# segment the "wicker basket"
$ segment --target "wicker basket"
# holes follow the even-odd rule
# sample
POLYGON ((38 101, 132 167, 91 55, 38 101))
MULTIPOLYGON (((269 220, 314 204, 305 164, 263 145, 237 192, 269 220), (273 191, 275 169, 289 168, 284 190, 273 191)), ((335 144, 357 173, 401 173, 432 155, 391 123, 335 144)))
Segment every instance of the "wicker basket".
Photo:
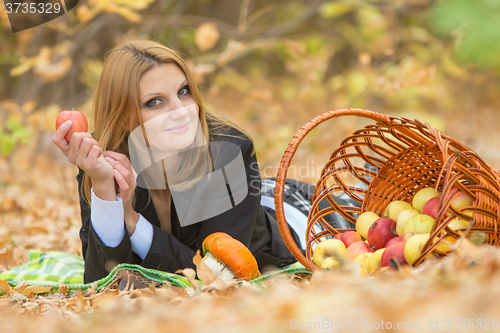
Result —
POLYGON ((409 202, 417 191, 425 187, 435 187, 442 193, 438 216, 431 235, 415 265, 420 264, 431 251, 438 257, 448 254, 435 249, 445 238, 443 231, 456 238, 461 236, 446 225, 456 217, 471 221, 469 230, 460 230, 468 237, 477 232, 486 233, 486 243, 500 245, 500 217, 499 213, 500 201, 499 191, 500 173, 484 162, 474 151, 421 121, 392 117, 361 109, 340 109, 327 112, 312 119, 295 134, 282 158, 276 179, 275 200, 276 213, 281 235, 288 248, 298 261, 311 271, 318 269, 311 260, 313 245, 340 232, 355 230, 355 215, 369 210, 381 216, 389 202, 396 200, 409 202), (305 258, 292 238, 284 216, 283 203, 284 183, 291 160, 303 138, 313 129, 321 123, 329 119, 349 115, 373 119, 375 123, 358 130, 342 141, 339 148, 334 151, 323 169, 321 176, 316 185, 312 207, 309 213, 306 237, 307 246, 305 258), (451 199, 445 200, 452 186, 457 186, 473 198, 473 206, 464 208, 459 211, 449 207, 451 199), (337 212, 353 224, 352 229, 335 229, 324 220, 324 216, 337 212), (360 207, 338 205, 329 195, 339 195, 341 191, 360 204, 360 207), (346 183, 342 177, 346 172, 355 177, 361 185, 354 186, 346 183), (320 210, 317 204, 325 198, 331 203, 328 208, 320 210), (360 167, 352 161, 361 159, 368 164, 360 167), (446 217, 444 212, 452 210, 452 214, 446 217), (318 222, 324 228, 313 228, 318 222), (366 168, 369 164, 374 168, 366 168))

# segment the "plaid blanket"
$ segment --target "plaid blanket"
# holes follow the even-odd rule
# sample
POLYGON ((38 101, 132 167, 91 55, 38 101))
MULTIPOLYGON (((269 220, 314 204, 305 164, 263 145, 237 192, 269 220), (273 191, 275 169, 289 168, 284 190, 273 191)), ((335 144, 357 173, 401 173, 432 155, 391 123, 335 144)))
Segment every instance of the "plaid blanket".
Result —
MULTIPOLYGON (((79 290, 85 290, 93 286, 98 290, 109 285, 115 281, 122 271, 132 271, 140 275, 149 280, 160 283, 168 283, 175 286, 186 288, 192 286, 186 277, 182 275, 176 274, 145 268, 141 266, 132 264, 121 264, 117 266, 104 278, 95 282, 86 284, 83 283, 84 262, 82 257, 77 256, 62 252, 54 252, 43 253, 32 249, 29 254, 29 259, 28 263, 12 268, 10 270, 0 273, 0 280, 6 280, 10 285, 14 286, 25 281, 31 285, 53 286, 56 290, 62 284, 68 285, 70 293, 79 290)), ((259 278, 251 281, 253 283, 259 284, 266 280, 279 275, 291 276, 293 274, 302 273, 311 274, 304 266, 297 262, 282 269, 266 274, 259 278)), ((196 280, 198 285, 202 285, 201 281, 196 280)))

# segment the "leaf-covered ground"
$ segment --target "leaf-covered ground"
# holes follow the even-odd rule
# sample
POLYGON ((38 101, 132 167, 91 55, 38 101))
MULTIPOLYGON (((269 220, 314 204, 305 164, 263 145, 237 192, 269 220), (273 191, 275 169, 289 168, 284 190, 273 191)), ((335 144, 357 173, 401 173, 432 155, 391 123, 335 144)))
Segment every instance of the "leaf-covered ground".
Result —
MULTIPOLYGON (((399 271, 381 271, 370 277, 361 276, 355 266, 346 266, 342 272, 315 273, 312 277, 277 278, 261 285, 228 283, 217 280, 197 290, 167 286, 139 289, 111 287, 99 292, 88 290, 81 293, 68 293, 63 285, 55 294, 37 294, 45 290, 33 286, 21 285, 13 289, 4 283, 0 286, 8 292, 0 296, 0 326, 2 332, 164 332, 246 332, 325 331, 371 331, 391 327, 410 332, 435 331, 480 330, 479 327, 497 328, 500 310, 500 249, 485 246, 474 250, 459 250, 456 254, 440 260, 430 261, 418 268, 399 271)), ((10 170, 7 161, 0 163, 3 186, 0 191, 0 271, 26 262, 29 248, 44 251, 56 250, 79 254, 81 245, 78 238, 79 218, 74 167, 49 161, 44 157, 34 157, 35 164, 30 164, 31 156, 19 154, 10 170)))

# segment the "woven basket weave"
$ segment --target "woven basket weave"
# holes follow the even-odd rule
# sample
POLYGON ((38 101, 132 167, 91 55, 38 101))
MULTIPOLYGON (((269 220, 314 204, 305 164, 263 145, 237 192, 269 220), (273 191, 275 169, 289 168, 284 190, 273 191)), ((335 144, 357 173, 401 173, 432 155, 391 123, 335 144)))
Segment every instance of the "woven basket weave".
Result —
POLYGON ((460 231, 468 237, 477 232, 486 233, 486 243, 500 245, 500 198, 499 193, 500 173, 484 162, 474 151, 430 126, 419 121, 389 116, 361 109, 338 109, 321 114, 310 121, 295 134, 284 154, 277 175, 275 193, 275 208, 281 235, 288 248, 298 261, 311 271, 318 269, 312 262, 313 245, 340 232, 355 230, 356 214, 371 211, 382 217, 386 207, 391 201, 400 200, 411 203, 413 195, 419 190, 425 187, 434 187, 442 193, 438 216, 431 234, 414 266, 419 265, 430 252, 439 257, 447 254, 436 249, 445 237, 444 231, 456 239, 461 235, 447 226, 456 216, 470 221, 470 229, 460 231), (312 207, 309 213, 306 235, 307 248, 305 257, 294 242, 287 225, 283 208, 284 182, 293 156, 303 138, 313 129, 321 123, 333 118, 350 115, 373 119, 375 123, 358 130, 341 142, 339 148, 334 151, 323 169, 321 176, 316 185, 312 207), (473 197, 473 205, 458 211, 450 207, 451 198, 445 199, 454 185, 473 197), (335 229, 325 221, 324 216, 337 212, 352 223, 352 229, 335 229), (329 195, 341 195, 341 191, 358 203, 360 207, 338 205, 329 195), (358 185, 349 185, 344 181, 346 172, 358 180, 358 185), (325 198, 330 202, 329 208, 319 209, 318 203, 325 198), (361 166, 356 164, 361 158, 367 165, 361 166), (319 223, 324 228, 313 228, 319 223), (445 216, 446 211, 451 211, 450 216, 445 216))

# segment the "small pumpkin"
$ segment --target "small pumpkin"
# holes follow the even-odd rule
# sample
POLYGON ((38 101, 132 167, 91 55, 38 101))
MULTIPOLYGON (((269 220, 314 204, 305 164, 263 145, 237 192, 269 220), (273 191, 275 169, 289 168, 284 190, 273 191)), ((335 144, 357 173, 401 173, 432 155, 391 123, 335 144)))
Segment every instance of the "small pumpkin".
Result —
POLYGON ((226 233, 220 232, 216 232, 206 237, 202 245, 204 257, 210 254, 223 264, 225 266, 231 269, 231 270, 237 278, 248 281, 257 278, 261 276, 256 259, 248 248, 243 244, 226 233))

